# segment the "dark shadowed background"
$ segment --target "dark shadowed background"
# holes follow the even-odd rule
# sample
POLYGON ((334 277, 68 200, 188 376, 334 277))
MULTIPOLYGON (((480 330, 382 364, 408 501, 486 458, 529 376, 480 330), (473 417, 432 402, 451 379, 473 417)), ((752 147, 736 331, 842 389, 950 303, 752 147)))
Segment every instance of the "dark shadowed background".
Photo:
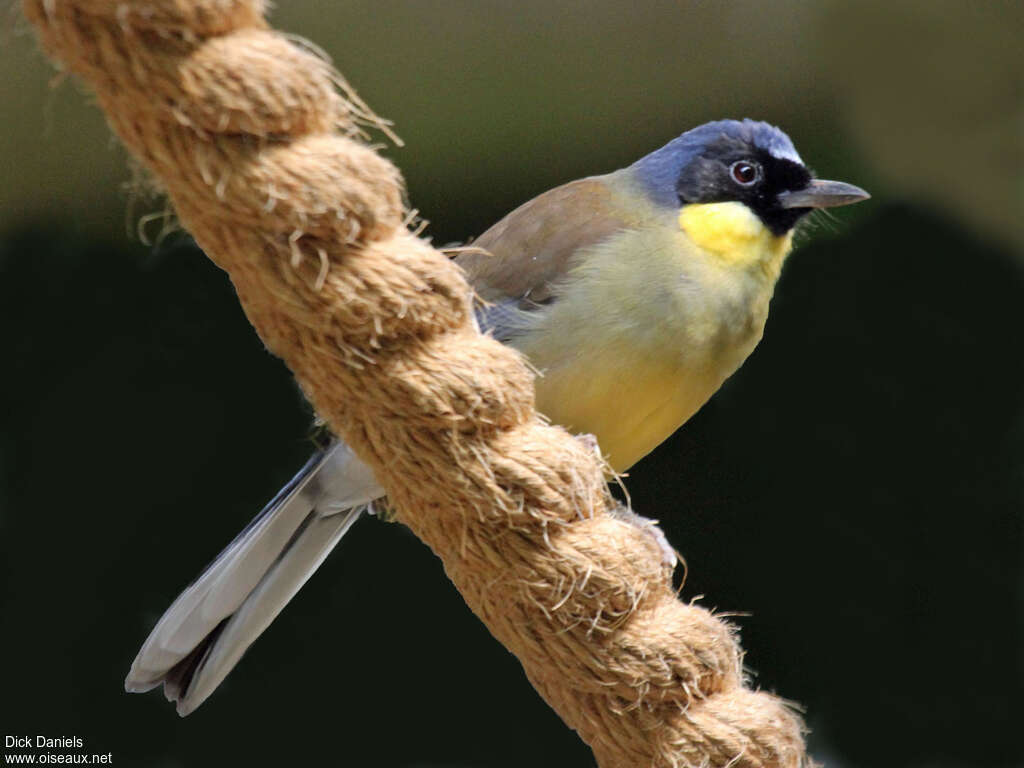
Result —
MULTIPOLYGON (((764 118, 783 126, 818 173, 866 186, 875 197, 802 237, 779 286, 764 341, 746 365, 688 425, 633 471, 628 483, 637 511, 659 519, 690 565, 685 593, 736 617, 756 683, 805 707, 813 755, 831 766, 1024 766, 1021 741, 1024 454, 1024 247, 1022 4, 1014 2, 774 2, 407 0, 291 1, 274 12, 273 22, 322 45, 372 106, 393 120, 407 147, 387 150, 407 175, 411 198, 438 244, 468 238, 532 195, 572 178, 619 168, 693 125, 724 116, 764 118)), ((85 752, 111 752, 117 765, 587 766, 591 754, 533 692, 513 659, 469 613, 430 552, 400 526, 363 521, 209 701, 185 721, 157 693, 129 697, 120 687, 134 653, 168 602, 306 459, 311 415, 283 366, 266 353, 241 314, 228 280, 180 233, 146 245, 135 225, 161 204, 129 199, 124 154, 75 84, 46 88, 53 75, 20 21, 13 17, 0 50, 0 675, 0 733, 81 737, 85 752)))

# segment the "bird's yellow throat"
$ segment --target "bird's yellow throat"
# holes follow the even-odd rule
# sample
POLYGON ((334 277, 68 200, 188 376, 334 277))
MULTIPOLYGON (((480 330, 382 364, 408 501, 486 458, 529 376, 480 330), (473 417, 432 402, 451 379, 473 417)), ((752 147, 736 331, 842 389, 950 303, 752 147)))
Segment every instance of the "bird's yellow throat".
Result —
POLYGON ((713 255, 729 266, 743 268, 757 265, 764 269, 773 279, 777 277, 784 259, 792 246, 792 232, 775 236, 750 208, 739 202, 719 202, 721 203, 691 204, 681 208, 678 219, 679 226, 695 244, 713 255))

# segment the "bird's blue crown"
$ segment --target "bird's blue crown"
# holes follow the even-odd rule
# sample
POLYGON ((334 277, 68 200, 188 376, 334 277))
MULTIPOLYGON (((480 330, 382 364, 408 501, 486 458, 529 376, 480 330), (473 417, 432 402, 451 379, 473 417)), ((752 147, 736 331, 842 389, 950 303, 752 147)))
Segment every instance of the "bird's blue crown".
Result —
POLYGON ((736 152, 756 152, 765 153, 775 158, 803 165, 791 139, 780 129, 768 123, 747 119, 741 120, 726 119, 703 124, 690 130, 634 163, 630 168, 635 172, 654 202, 668 206, 679 206, 677 185, 684 169, 698 159, 711 153, 736 152))

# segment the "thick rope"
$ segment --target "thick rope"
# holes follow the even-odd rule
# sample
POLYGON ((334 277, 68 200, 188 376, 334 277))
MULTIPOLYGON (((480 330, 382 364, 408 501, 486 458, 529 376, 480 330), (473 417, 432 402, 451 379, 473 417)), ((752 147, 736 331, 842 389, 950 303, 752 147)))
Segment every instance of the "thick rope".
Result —
POLYGON ((319 414, 374 467, 402 521, 437 553, 469 606, 519 659, 535 688, 593 749, 600 766, 797 766, 805 760, 800 721, 779 699, 744 688, 740 653, 728 627, 704 609, 678 601, 656 542, 640 528, 613 518, 602 465, 588 445, 539 420, 533 410, 532 378, 517 354, 473 330, 469 289, 455 264, 407 231, 399 171, 359 140, 358 124, 372 117, 325 62, 308 49, 267 28, 261 0, 24 0, 24 7, 48 51, 89 82, 113 129, 165 188, 181 220, 212 259, 231 275, 244 310, 267 346, 289 365, 319 414))

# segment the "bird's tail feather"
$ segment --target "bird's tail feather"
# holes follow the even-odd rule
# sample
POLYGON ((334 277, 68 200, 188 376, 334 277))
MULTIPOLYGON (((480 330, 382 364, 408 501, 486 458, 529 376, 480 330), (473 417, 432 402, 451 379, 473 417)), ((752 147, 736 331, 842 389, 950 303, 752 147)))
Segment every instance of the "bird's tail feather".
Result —
POLYGON ((200 705, 226 676, 250 646, 314 572, 370 502, 381 494, 372 475, 342 442, 314 455, 297 475, 172 604, 158 622, 140 650, 125 681, 126 690, 140 693, 163 683, 168 700, 176 702, 178 713, 184 717, 200 705))

